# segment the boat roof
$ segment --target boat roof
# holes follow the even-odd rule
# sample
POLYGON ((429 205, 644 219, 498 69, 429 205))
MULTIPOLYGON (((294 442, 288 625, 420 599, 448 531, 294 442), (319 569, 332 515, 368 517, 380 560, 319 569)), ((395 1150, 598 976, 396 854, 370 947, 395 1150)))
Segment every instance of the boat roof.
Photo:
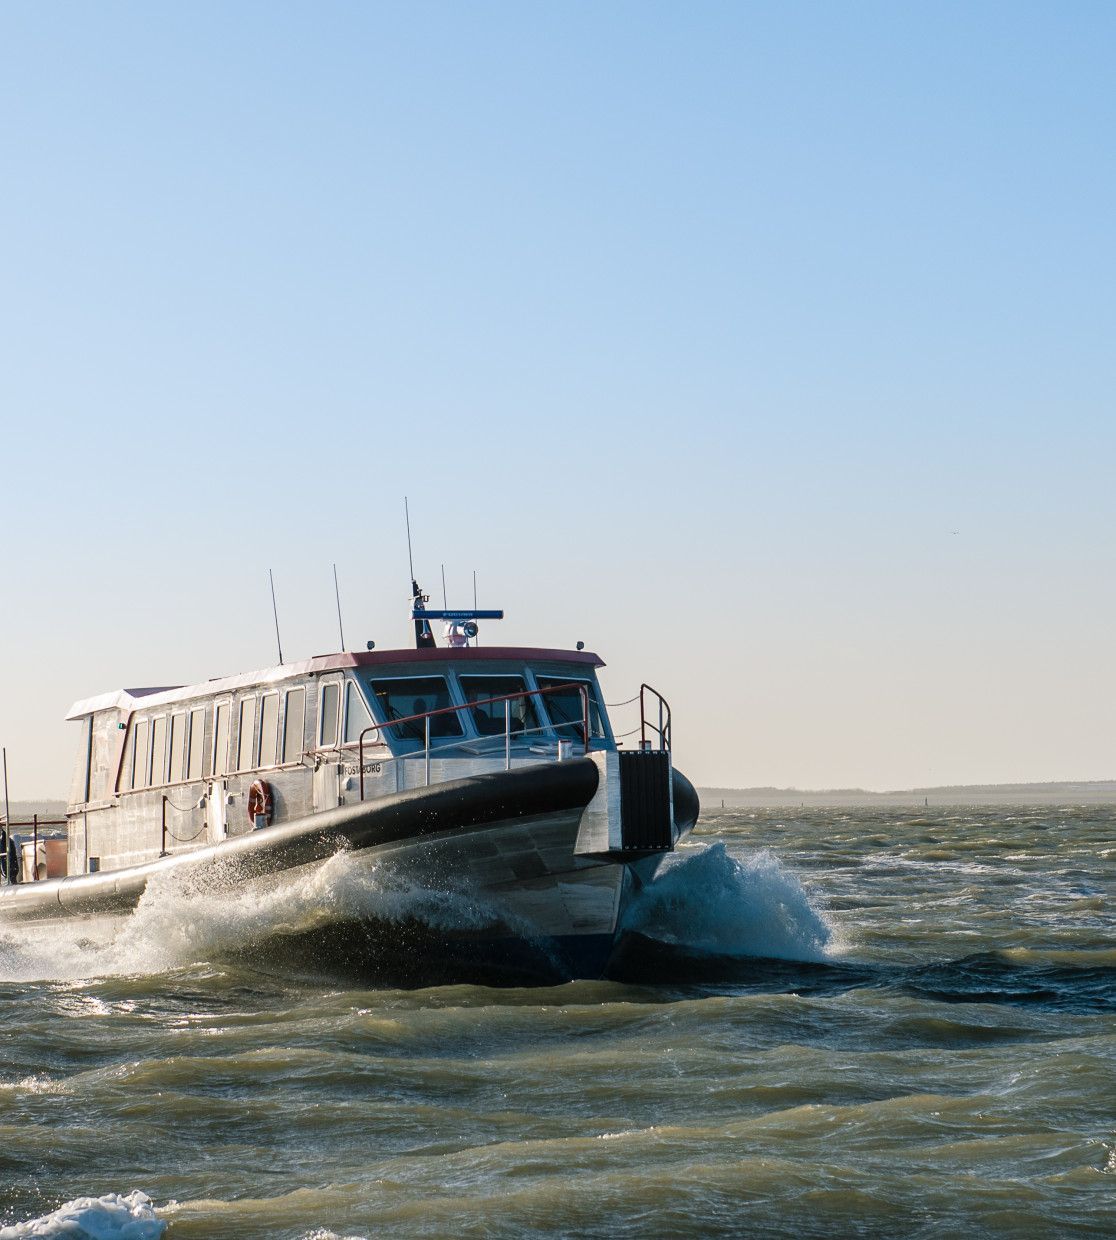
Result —
POLYGON ((184 686, 140 687, 115 690, 74 702, 66 716, 66 720, 76 720, 107 709, 130 712, 140 706, 153 706, 217 695, 255 686, 276 683, 303 675, 372 666, 399 664, 483 663, 494 661, 522 663, 556 662, 578 664, 593 670, 606 664, 593 652, 541 648, 492 646, 488 647, 432 647, 377 651, 340 652, 184 686))

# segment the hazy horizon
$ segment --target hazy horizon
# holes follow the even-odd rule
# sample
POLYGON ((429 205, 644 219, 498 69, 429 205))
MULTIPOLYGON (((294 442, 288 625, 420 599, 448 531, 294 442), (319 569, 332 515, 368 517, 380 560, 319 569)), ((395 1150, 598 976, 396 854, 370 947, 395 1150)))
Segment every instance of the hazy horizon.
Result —
POLYGON ((409 644, 403 498, 411 496, 417 574, 432 597, 470 602, 475 568, 482 605, 507 608, 484 642, 596 649, 610 703, 651 682, 673 702, 677 764, 702 786, 894 789, 945 785, 1107 780, 1116 764, 1116 696, 1112 679, 1116 276, 1112 6, 981 3, 923 10, 880 3, 529 8, 247 3, 224 9, 8 4, 0 14, 5 282, 0 301, 4 601, 0 614, 0 743, 7 746, 13 799, 66 797, 76 728, 61 721, 71 701, 125 685, 190 683, 275 662, 267 569, 273 568, 288 661, 337 648, 331 563, 337 562, 349 646, 409 644))

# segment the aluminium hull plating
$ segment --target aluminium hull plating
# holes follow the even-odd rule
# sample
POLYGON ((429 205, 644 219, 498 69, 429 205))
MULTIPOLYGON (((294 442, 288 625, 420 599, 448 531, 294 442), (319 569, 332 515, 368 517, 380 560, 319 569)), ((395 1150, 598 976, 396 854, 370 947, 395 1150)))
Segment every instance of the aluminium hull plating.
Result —
POLYGON ((416 984, 437 980, 543 980, 600 975, 606 966, 630 881, 624 859, 579 856, 575 851, 582 814, 597 790, 600 772, 591 760, 581 759, 471 777, 332 810, 126 869, 0 889, 0 924, 125 914, 134 908, 152 880, 180 873, 193 891, 211 889, 232 900, 240 890, 265 890, 281 878, 310 874, 341 849, 352 850, 355 865, 386 866, 394 881, 420 890, 454 893, 467 915, 437 925, 415 913, 381 917, 373 902, 354 910, 342 907, 308 927, 293 926, 258 941, 233 945, 227 954, 416 984))

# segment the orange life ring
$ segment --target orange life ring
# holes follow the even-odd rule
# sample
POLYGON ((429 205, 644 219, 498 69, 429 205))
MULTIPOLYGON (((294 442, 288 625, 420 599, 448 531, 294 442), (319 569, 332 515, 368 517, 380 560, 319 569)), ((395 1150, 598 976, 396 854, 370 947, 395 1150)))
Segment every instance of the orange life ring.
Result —
POLYGON ((249 789, 247 801, 247 811, 249 820, 254 826, 258 816, 262 815, 265 820, 265 825, 270 825, 273 809, 273 800, 271 788, 267 781, 261 780, 255 780, 249 789))

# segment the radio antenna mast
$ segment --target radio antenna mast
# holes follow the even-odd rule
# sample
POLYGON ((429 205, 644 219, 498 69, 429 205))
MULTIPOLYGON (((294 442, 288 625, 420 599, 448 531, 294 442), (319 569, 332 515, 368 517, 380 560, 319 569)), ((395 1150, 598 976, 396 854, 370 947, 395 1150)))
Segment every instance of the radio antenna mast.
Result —
POLYGON ((344 652, 345 648, 340 600, 339 595, 339 589, 336 562, 333 565, 333 574, 335 589, 335 595, 341 647, 341 651, 344 652))
POLYGON ((414 581, 414 574, 412 548, 411 530, 409 516, 409 504, 408 499, 405 495, 405 513, 409 566, 411 579, 414 581))
POLYGON ((278 650, 279 664, 282 665, 283 661, 280 637, 273 573, 269 567, 269 578, 277 643, 278 650))
MULTIPOLYGON (((473 571, 473 580, 474 612, 476 612, 478 607, 477 600, 477 576, 475 568, 473 571)), ((478 634, 473 640, 475 645, 479 646, 479 631, 478 634)))
POLYGON ((429 648, 437 645, 427 619, 423 614, 428 598, 422 591, 415 578, 414 572, 408 498, 405 496, 405 513, 407 534, 409 566, 411 575, 412 607, 412 616, 415 627, 416 648, 429 648))
POLYGON ((8 776, 6 752, 6 746, 2 751, 3 762, 4 806, 5 815, 4 820, 5 827, 3 835, 3 844, 4 850, 3 863, 5 882, 10 885, 14 883, 14 877, 11 871, 12 846, 11 821, 8 787, 8 776))
POLYGON ((446 582, 444 564, 441 564, 441 572, 443 588, 443 592, 444 608, 448 610, 448 599, 446 587, 446 582))

